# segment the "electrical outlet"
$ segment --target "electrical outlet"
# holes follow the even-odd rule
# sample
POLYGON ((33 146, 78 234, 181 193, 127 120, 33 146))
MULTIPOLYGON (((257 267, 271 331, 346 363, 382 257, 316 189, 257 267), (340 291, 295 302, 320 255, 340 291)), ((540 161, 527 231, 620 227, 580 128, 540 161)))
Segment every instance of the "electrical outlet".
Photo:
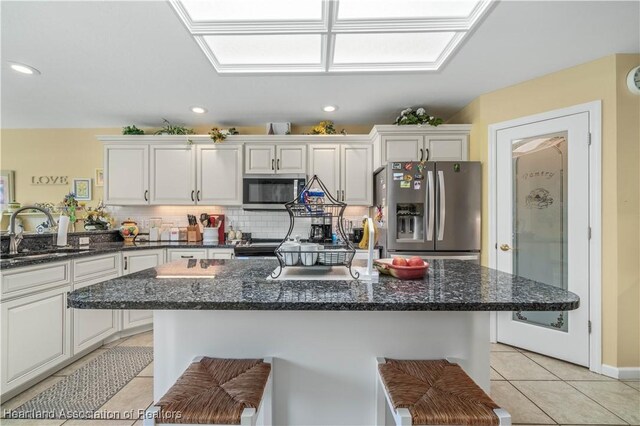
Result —
POLYGON ((79 240, 79 245, 89 245, 90 243, 90 238, 88 237, 80 237, 79 240))

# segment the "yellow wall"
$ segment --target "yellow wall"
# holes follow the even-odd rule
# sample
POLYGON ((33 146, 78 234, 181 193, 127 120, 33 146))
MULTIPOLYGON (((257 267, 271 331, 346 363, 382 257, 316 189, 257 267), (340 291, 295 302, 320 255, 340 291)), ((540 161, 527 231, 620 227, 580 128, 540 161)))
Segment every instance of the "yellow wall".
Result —
MULTIPOLYGON (((638 281, 640 260, 640 214, 638 208, 640 193, 639 165, 640 97, 632 95, 625 88, 626 74, 635 65, 640 64, 640 55, 614 55, 482 95, 474 100, 451 119, 448 123, 472 123, 470 159, 483 161, 483 193, 487 194, 488 125, 521 117, 602 99, 602 205, 603 239, 602 251, 603 363, 612 366, 640 366, 640 285, 638 281)), ((484 247, 482 261, 487 265, 488 241, 488 220, 483 220, 482 236, 484 247)), ((488 199, 483 197, 483 217, 488 218, 488 199)))
MULTIPOLYGON (((16 201, 24 205, 39 202, 59 203, 68 192, 73 178, 95 178, 95 169, 103 167, 103 157, 102 144, 96 139, 96 135, 121 135, 121 128, 93 128, 89 129, 0 129, 0 170, 15 170, 15 187, 16 201), (31 180, 32 176, 55 176, 57 175, 68 176, 70 185, 32 185, 31 180)), ((335 125, 338 132, 344 128, 349 134, 369 134, 373 124, 355 125, 335 125)), ((241 134, 265 134, 265 126, 237 127, 241 134)), ((103 197, 103 188, 95 186, 94 181, 92 199, 86 205, 95 206, 103 197)), ((292 128, 292 134, 308 133, 312 126, 294 126, 292 128)), ((199 134, 207 134, 211 127, 197 127, 193 129, 199 134)), ((148 133, 153 133, 153 129, 143 129, 148 133)))

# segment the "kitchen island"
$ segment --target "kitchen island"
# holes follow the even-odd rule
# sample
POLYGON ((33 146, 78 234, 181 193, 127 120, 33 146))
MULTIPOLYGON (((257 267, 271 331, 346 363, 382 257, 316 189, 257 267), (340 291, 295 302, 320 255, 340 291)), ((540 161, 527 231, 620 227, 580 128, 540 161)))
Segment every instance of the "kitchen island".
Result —
POLYGON ((489 311, 534 310, 573 310, 580 305, 575 294, 550 286, 462 261, 438 260, 432 262, 428 275, 422 280, 402 281, 382 275, 379 282, 306 280, 277 281, 267 278, 278 264, 271 260, 191 260, 175 262, 80 289, 68 295, 69 306, 78 309, 154 309, 154 397, 157 401, 175 381, 194 357, 200 355, 235 358, 274 357, 274 424, 370 425, 375 423, 376 386, 375 381, 376 357, 414 359, 455 358, 475 381, 487 391, 489 386, 489 311))

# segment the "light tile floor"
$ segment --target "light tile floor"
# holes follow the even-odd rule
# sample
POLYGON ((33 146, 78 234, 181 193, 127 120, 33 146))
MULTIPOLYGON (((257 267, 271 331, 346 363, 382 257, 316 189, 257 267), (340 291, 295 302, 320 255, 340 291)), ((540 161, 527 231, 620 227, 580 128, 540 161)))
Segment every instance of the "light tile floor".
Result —
MULTIPOLYGON (((0 419, 0 426, 87 426, 91 425, 100 426, 142 426, 142 421, 137 421, 139 410, 143 411, 153 403, 153 363, 151 363, 100 408, 100 412, 119 413, 120 418, 131 417, 130 413, 134 413, 131 420, 32 420, 0 419)), ((153 333, 149 331, 118 340, 105 345, 88 354, 82 358, 8 401, 2 405, 2 410, 16 408, 65 377, 71 374, 79 368, 99 355, 109 348, 117 346, 153 346, 153 333)))
MULTIPOLYGON (((620 381, 592 373, 588 369, 537 354, 500 344, 493 344, 491 355, 491 397, 501 406, 511 413, 514 424, 529 425, 584 425, 588 424, 609 425, 640 425, 640 381, 620 381)), ((135 378, 108 401, 101 409, 118 412, 145 410, 152 402, 153 362, 135 378)), ((45 380, 3 404, 2 409, 15 408, 63 378, 110 347, 121 345, 136 346, 153 346, 153 337, 150 331, 113 342, 91 353, 45 380)), ((141 420, 93 420, 89 421, 73 420, 26 421, 1 419, 0 425, 41 426, 141 426, 141 420)))
POLYGON ((540 425, 554 424, 569 425, 584 425, 588 424, 607 425, 640 425, 640 381, 620 381, 590 372, 587 368, 582 367, 538 354, 501 344, 492 344, 491 361, 491 395, 495 402, 511 413, 514 424, 540 425))

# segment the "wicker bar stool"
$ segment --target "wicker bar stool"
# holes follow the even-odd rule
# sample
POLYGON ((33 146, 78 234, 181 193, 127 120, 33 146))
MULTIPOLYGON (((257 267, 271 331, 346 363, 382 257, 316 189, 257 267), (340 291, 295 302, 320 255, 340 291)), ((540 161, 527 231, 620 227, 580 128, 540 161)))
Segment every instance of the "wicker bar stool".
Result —
POLYGON ((230 359, 197 357, 162 398, 145 412, 143 426, 166 425, 249 425, 253 426, 257 424, 271 425, 272 417, 272 359, 230 359))
POLYGON ((445 360, 401 360, 377 358, 378 367, 377 376, 378 380, 377 421, 379 425, 385 424, 386 411, 385 406, 388 404, 397 426, 422 425, 511 425, 511 416, 503 409, 499 408, 491 398, 468 376, 459 365, 445 360))

